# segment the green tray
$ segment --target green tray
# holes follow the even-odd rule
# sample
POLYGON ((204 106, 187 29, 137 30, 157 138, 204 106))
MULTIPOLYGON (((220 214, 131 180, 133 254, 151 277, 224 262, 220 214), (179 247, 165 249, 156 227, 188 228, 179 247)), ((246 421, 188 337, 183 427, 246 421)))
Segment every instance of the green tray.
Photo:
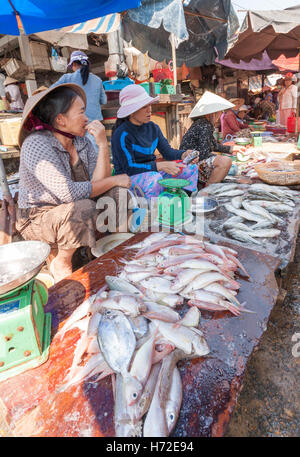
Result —
POLYGON ((167 179, 162 179, 158 181, 159 184, 164 187, 169 188, 182 188, 187 186, 191 184, 190 183, 188 180, 183 179, 169 178, 165 178, 167 179))

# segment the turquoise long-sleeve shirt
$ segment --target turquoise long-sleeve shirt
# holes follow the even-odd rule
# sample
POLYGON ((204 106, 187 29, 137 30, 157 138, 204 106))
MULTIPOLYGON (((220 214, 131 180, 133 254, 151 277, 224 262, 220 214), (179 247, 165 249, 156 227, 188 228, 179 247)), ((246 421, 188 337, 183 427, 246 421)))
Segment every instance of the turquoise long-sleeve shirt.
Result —
POLYGON ((67 73, 61 76, 51 87, 66 83, 74 83, 79 85, 85 92, 87 99, 86 114, 88 118, 89 122, 96 120, 103 120, 103 117, 100 104, 107 104, 107 97, 103 85, 101 78, 90 72, 88 80, 85 85, 82 84, 82 80, 80 72, 80 69, 79 69, 72 73, 67 73))

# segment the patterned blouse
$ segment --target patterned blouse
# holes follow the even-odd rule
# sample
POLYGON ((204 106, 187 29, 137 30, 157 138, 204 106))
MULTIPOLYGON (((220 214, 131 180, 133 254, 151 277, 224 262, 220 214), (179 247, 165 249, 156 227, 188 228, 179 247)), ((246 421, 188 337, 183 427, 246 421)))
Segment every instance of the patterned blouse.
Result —
POLYGON ((198 150, 200 154, 199 159, 200 161, 208 158, 213 155, 213 152, 230 153, 231 149, 230 146, 224 146, 218 143, 214 137, 213 134, 214 129, 212 124, 204 116, 201 119, 195 120, 189 130, 185 133, 183 137, 179 148, 185 150, 190 149, 194 149, 198 150))
POLYGON ((82 199, 89 198, 92 188, 91 181, 97 160, 97 154, 90 140, 84 137, 75 137, 73 141, 75 147, 82 162, 86 169, 89 180, 78 182, 74 181, 74 172, 70 164, 70 157, 61 144, 55 137, 52 132, 46 131, 41 131, 30 134, 25 140, 21 149, 19 174, 20 178, 19 187, 19 208, 40 207, 38 206, 49 205, 55 206, 60 204, 73 202, 82 199))

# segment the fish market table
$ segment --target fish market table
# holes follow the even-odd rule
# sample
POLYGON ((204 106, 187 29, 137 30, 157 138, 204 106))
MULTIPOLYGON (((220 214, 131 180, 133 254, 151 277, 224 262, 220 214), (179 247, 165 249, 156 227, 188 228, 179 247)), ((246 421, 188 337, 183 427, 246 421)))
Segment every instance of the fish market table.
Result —
MULTIPOLYGON (((241 209, 233 208, 233 197, 230 193, 229 189, 227 198, 226 195, 220 196, 212 193, 215 184, 205 188, 209 197, 218 200, 219 207, 213 212, 205 215, 204 224, 204 235, 214 242, 222 244, 227 241, 235 245, 244 246, 259 252, 263 251, 279 259, 280 263, 280 268, 283 272, 293 260, 295 252, 297 236, 299 231, 300 221, 300 199, 295 199, 295 204, 290 212, 280 213, 272 213, 278 220, 273 224, 276 229, 280 230, 280 234, 276 236, 263 238, 261 237, 254 239, 255 243, 248 241, 243 241, 233 238, 234 235, 230 235, 230 229, 226 228, 226 224, 229 219, 239 214, 240 209, 245 215, 245 210, 241 204, 241 209)), ((263 200, 264 196, 254 196, 251 192, 252 185, 238 183, 233 191, 234 192, 240 191, 241 196, 237 196, 249 203, 255 204, 257 200, 263 200), (248 199, 253 197, 253 201, 248 199)), ((266 186, 271 189, 277 186, 266 186)), ((255 222, 250 222, 250 228, 255 222)), ((237 223, 233 222, 232 229, 237 223)))
MULTIPOLYGON (((75 348, 80 336, 80 331, 76 328, 66 332, 62 340, 57 332, 78 305, 105 284, 105 275, 116 275, 122 266, 121 259, 134 257, 136 251, 127 248, 142 239, 149 234, 141 233, 99 258, 94 260, 51 288, 45 311, 52 313, 52 330, 49 359, 41 366, 16 376, 0 383, 0 436, 61 437, 103 436, 110 437, 114 436, 114 401, 110 376, 97 383, 91 378, 66 390, 60 390, 73 360, 75 348)), ((183 386, 183 399, 180 413, 176 426, 171 435, 175 437, 223 436, 229 422, 240 392, 248 360, 266 329, 269 317, 279 292, 274 274, 279 264, 276 258, 239 246, 233 246, 238 252, 238 257, 251 276, 252 281, 237 277, 241 285, 238 296, 239 301, 256 313, 242 313, 238 318, 227 311, 215 312, 201 311, 200 327, 210 349, 210 355, 187 361, 182 359, 178 364, 183 386)), ((181 309, 175 308, 181 315, 189 309, 188 305, 183 305, 181 309)), ((227 241, 226 246, 233 247, 227 241)))

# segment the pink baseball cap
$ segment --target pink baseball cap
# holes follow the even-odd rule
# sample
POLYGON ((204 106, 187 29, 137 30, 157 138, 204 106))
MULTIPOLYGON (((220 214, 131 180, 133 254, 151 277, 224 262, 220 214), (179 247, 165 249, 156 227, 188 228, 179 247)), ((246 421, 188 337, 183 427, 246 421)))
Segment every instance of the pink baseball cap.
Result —
POLYGON ((156 102, 159 100, 159 96, 155 97, 150 97, 144 88, 139 85, 133 84, 127 86, 120 91, 119 98, 120 107, 117 113, 117 118, 124 118, 132 114, 140 109, 145 106, 156 102))

